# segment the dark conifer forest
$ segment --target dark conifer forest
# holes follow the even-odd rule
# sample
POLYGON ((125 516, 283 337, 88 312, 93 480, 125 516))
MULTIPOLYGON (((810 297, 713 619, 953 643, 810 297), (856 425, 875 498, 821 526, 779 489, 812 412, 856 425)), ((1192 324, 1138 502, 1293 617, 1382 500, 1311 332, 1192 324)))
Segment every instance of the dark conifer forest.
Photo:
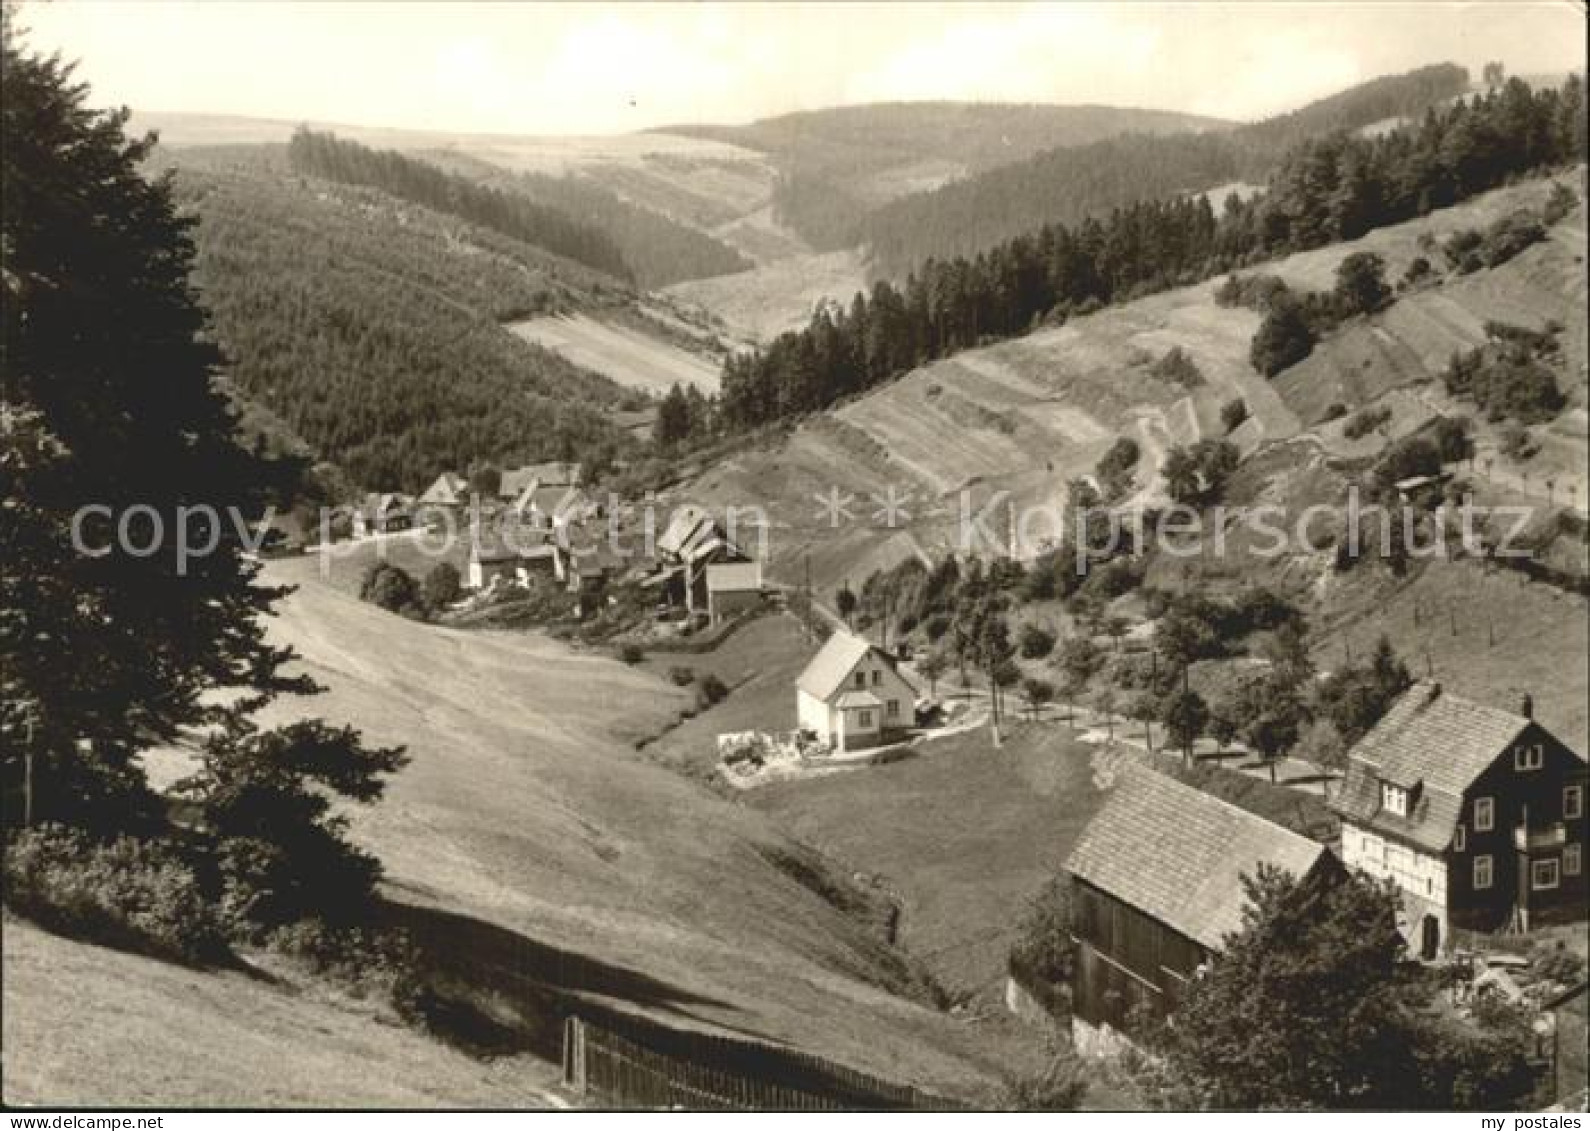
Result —
POLYGON ((250 172, 184 168, 174 184, 178 200, 198 215, 194 273, 215 339, 226 357, 226 381, 248 405, 266 409, 320 457, 341 465, 355 482, 371 488, 417 490, 442 470, 467 468, 472 462, 566 458, 594 447, 620 448, 630 439, 603 415, 626 395, 615 384, 504 331, 501 321, 559 309, 597 293, 603 277, 511 240, 396 201, 380 192, 250 172))
POLYGON ((1132 131, 1079 146, 1051 150, 924 193, 904 197, 866 214, 849 211, 849 242, 868 244, 881 275, 901 276, 927 258, 973 254, 1049 223, 1072 223, 1135 202, 1209 190, 1238 182, 1263 183, 1287 152, 1307 139, 1401 118, 1416 118, 1427 109, 1460 95, 1468 88, 1468 74, 1461 66, 1443 64, 1373 80, 1283 115, 1238 128, 1159 136, 1132 131))
POLYGON ((900 286, 881 281, 840 313, 819 312, 805 329, 780 336, 764 350, 733 357, 724 369, 721 416, 730 427, 758 425, 813 411, 957 350, 1024 333, 1039 324, 1221 274, 1252 263, 1360 236, 1372 228, 1407 220, 1483 192, 1531 171, 1584 159, 1586 144, 1583 81, 1574 75, 1562 88, 1535 90, 1516 79, 1489 93, 1426 112, 1422 120, 1373 137, 1341 132, 1295 142, 1280 159, 1263 194, 1245 201, 1230 195, 1218 211, 1202 196, 1180 196, 1126 206, 1072 225, 1052 224, 968 258, 930 260, 900 286))
POLYGON ((396 198, 452 214, 526 244, 539 247, 627 281, 633 281, 633 274, 612 239, 599 228, 578 221, 559 210, 539 204, 520 194, 502 191, 448 172, 432 164, 389 150, 376 150, 347 139, 299 128, 288 145, 289 162, 295 171, 333 181, 379 189, 396 198))

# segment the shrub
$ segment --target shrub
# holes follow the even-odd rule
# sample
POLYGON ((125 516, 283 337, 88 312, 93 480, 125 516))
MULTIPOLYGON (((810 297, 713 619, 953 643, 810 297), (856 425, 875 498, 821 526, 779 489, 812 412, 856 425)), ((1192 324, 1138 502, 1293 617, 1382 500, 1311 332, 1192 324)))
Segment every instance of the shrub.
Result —
POLYGON ((936 613, 929 616, 923 624, 924 633, 930 642, 936 642, 944 636, 950 627, 951 619, 948 614, 936 613))
POLYGON ((1188 389, 1200 387, 1204 384, 1203 375, 1191 356, 1179 346, 1173 346, 1149 369, 1152 375, 1162 380, 1176 384, 1188 389))
POLYGON ((1029 623, 1022 627, 1019 638, 1019 649, 1022 657, 1028 659, 1040 659, 1049 655, 1056 641, 1055 633, 1038 625, 1029 623))
POLYGON ((693 669, 687 666, 676 666, 669 669, 669 677, 671 682, 680 687, 688 686, 695 681, 695 673, 693 669))
POLYGON ((1361 439, 1390 421, 1393 414, 1389 407, 1366 408, 1354 416, 1343 428, 1343 436, 1351 441, 1361 439))
POLYGON ((1242 398, 1236 398, 1223 404, 1220 415, 1222 422, 1228 433, 1234 431, 1248 419, 1248 409, 1245 402, 1242 398))
POLYGON ((368 568, 362 578, 360 592, 361 599, 374 604, 388 611, 407 616, 420 616, 423 611, 423 602, 418 585, 412 576, 399 567, 386 563, 375 563, 368 568))
POLYGON ((729 688, 719 677, 713 674, 708 674, 698 683, 697 698, 698 706, 703 710, 722 701, 729 693, 729 688))
POLYGON ((645 658, 645 651, 638 643, 627 642, 620 645, 617 651, 617 656, 623 663, 632 665, 642 662, 645 658))
POLYGON ((1427 258, 1421 255, 1414 258, 1408 265, 1401 280, 1402 286, 1407 287, 1414 287, 1432 277, 1434 273, 1431 263, 1427 258))
POLYGON ((1486 230, 1480 250, 1480 254, 1486 266, 1494 267, 1506 262, 1534 243, 1545 238, 1545 227, 1530 213, 1520 210, 1493 222, 1486 230))
POLYGON ((1564 218, 1577 206, 1579 199, 1578 194, 1569 186, 1560 181, 1553 184, 1548 200, 1543 207, 1542 215, 1544 223, 1549 226, 1555 224, 1564 218))
POLYGON ((1279 302, 1290 296, 1290 290, 1284 281, 1273 275, 1258 273, 1248 276, 1231 275, 1216 289, 1214 297, 1218 305, 1225 307, 1245 307, 1262 313, 1270 310, 1279 302))
POLYGON ((423 605, 433 611, 440 610, 456 602, 462 594, 462 582, 457 568, 449 562, 440 562, 427 573, 422 588, 423 605))
POLYGON ((55 824, 18 832, 7 847, 4 858, 4 901, 13 911, 54 932, 85 941, 187 963, 203 963, 221 959, 227 952, 223 931, 192 869, 168 843, 124 837, 103 844, 82 832, 55 824))
POLYGON ((1309 356, 1316 341, 1316 336, 1299 304, 1289 300, 1272 305, 1255 335, 1250 346, 1250 360, 1255 369, 1267 377, 1272 377, 1309 356))
POLYGON ((1514 424, 1501 429, 1499 448, 1502 455, 1509 459, 1520 461, 1527 460, 1535 454, 1536 448, 1528 431, 1524 427, 1514 424))

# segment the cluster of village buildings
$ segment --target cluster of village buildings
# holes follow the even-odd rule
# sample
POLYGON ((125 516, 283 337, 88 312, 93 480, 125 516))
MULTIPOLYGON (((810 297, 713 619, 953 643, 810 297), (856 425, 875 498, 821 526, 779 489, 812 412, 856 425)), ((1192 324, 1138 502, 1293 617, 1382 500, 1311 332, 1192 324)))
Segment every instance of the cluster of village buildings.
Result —
MULTIPOLYGON (((1243 880, 1268 864, 1308 883, 1329 883, 1354 871, 1394 883, 1401 900, 1399 927, 1412 958, 1441 960, 1492 935, 1585 919, 1590 891, 1585 873, 1587 763, 1538 722, 1527 695, 1514 711, 1485 706, 1423 681, 1412 686, 1351 752, 1346 773, 1329 800, 1342 825, 1340 852, 1146 766, 1128 765, 1064 864, 1074 891, 1076 958, 1072 989, 1073 1024, 1080 1047, 1097 1048, 1117 1042, 1139 1009, 1162 1018, 1173 1011, 1184 988, 1241 927, 1247 895, 1243 880)), ((901 740, 917 724, 917 694, 889 653, 843 630, 833 634, 796 680, 799 727, 837 752, 901 740)), ((1554 1068, 1565 1088, 1583 1088, 1586 987, 1581 982, 1535 1003, 1556 1016, 1554 1068)), ((1515 1001, 1523 991, 1499 970, 1489 983, 1515 1001)))
POLYGON ((722 623, 759 606, 766 595, 761 565, 706 508, 688 503, 675 508, 655 539, 644 537, 634 513, 609 515, 608 505, 586 488, 580 463, 547 462, 503 471, 493 496, 481 498, 462 475, 444 471, 416 499, 397 493, 371 493, 346 512, 347 527, 354 538, 410 530, 449 515, 468 520, 460 524, 469 541, 469 560, 463 580, 468 590, 485 591, 529 584, 545 577, 575 593, 602 595, 614 582, 625 581, 655 593, 658 606, 679 611, 685 619, 722 623))

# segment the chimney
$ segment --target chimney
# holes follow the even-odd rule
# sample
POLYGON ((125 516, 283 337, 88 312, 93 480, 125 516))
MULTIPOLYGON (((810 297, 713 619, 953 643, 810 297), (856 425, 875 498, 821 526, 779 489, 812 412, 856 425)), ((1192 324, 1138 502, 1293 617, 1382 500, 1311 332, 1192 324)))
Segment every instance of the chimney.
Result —
POLYGON ((1519 708, 1519 713, 1526 719, 1533 719, 1533 699, 1531 694, 1524 692, 1521 698, 1519 708))

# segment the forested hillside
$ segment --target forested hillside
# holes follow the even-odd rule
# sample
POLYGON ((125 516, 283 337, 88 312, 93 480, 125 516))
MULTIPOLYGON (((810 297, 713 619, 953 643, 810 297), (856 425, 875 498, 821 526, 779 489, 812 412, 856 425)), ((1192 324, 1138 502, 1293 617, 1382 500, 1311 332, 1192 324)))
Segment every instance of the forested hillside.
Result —
POLYGON ((631 282, 634 276, 613 240, 600 229, 519 194, 505 192, 447 172, 427 162, 390 150, 378 150, 329 134, 300 128, 294 133, 288 147, 288 160, 294 171, 341 183, 376 188, 394 197, 453 215, 529 245, 541 248, 631 282))
POLYGON ((1281 158, 1264 195, 1245 201, 1229 198, 1219 218, 1203 197, 1181 197, 1118 209, 1102 221, 1091 217, 1073 227, 1054 224, 977 256, 929 264, 900 288, 883 282, 838 315, 822 310, 804 331, 782 335, 764 352, 731 359, 723 378, 722 411, 730 424, 752 425, 811 411, 958 349, 1025 332, 1035 324, 1218 274, 1249 263, 1358 236, 1369 229, 1428 213, 1536 168, 1582 159, 1585 151, 1584 83, 1575 75, 1563 88, 1534 91, 1515 79, 1500 90, 1429 112, 1421 124, 1371 138, 1339 133, 1295 145, 1281 158))
POLYGON ((773 196, 774 216, 819 249, 832 250, 854 244, 860 214, 888 200, 1059 146, 1081 145, 1128 131, 1151 136, 1224 128, 1228 122, 1175 112, 1098 106, 1059 106, 925 102, 863 105, 781 115, 744 126, 672 126, 665 132, 720 141, 770 154, 781 172, 773 196))
POLYGON ((240 397, 276 416, 320 457, 336 462, 364 486, 415 489, 444 468, 465 468, 475 460, 562 458, 630 442, 602 413, 625 396, 618 387, 510 334, 500 324, 503 320, 560 309, 604 287, 603 277, 515 241, 369 190, 282 174, 258 162, 184 162, 175 181, 179 203, 197 216, 195 280, 227 362, 226 379, 240 397))
POLYGON ((879 273, 896 277, 929 257, 971 254, 1048 223, 1073 223, 1133 202, 1202 191, 1238 181, 1263 181, 1285 151, 1311 137, 1400 117, 1415 117, 1467 90, 1468 74, 1461 66, 1442 64, 1368 82, 1285 115, 1236 129, 1165 137, 1138 131, 1039 154, 927 192, 904 197, 849 221, 849 241, 869 244, 879 273))
POLYGON ((604 233, 616 246, 638 285, 650 291, 683 281, 735 274, 753 268, 753 262, 721 240, 657 211, 626 201, 603 185, 596 174, 576 170, 561 176, 530 171, 510 172, 487 161, 448 151, 423 151, 420 155, 480 183, 549 206, 604 233))

